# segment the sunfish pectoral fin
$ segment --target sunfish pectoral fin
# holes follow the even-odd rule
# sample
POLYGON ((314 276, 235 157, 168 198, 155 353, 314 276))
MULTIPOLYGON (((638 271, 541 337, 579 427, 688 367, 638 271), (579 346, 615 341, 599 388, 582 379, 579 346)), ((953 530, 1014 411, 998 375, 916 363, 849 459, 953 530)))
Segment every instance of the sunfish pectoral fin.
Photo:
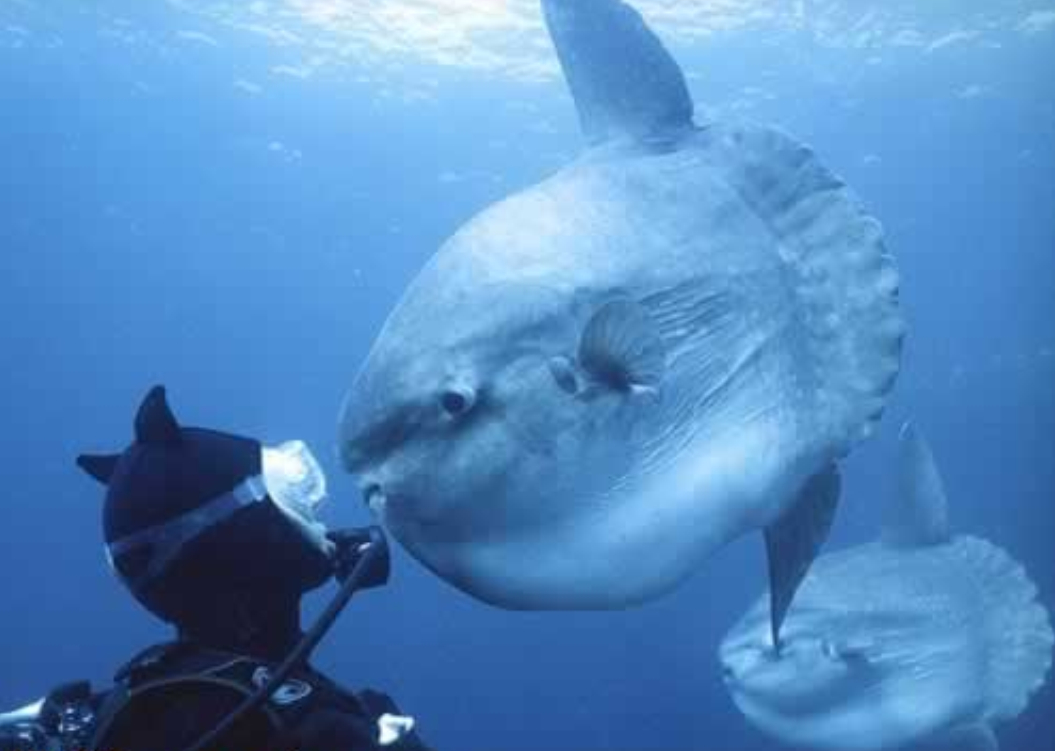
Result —
POLYGON ((890 505, 882 536, 883 543, 900 547, 918 547, 942 544, 950 539, 947 511, 947 501, 942 479, 930 446, 920 431, 911 423, 905 423, 900 432, 900 484, 897 495, 890 505))
POLYGON ((580 341, 578 357, 579 365, 592 381, 610 388, 635 395, 644 394, 656 395, 666 373, 666 349, 657 327, 648 312, 637 302, 627 299, 609 301, 595 313, 584 328, 580 341))
POLYGON ((986 724, 977 724, 958 728, 942 738, 942 745, 960 751, 999 751, 999 743, 991 727, 986 724))
POLYGON ((576 104, 584 134, 591 145, 627 135, 639 141, 692 128, 693 104, 681 69, 636 10, 620 0, 542 0, 543 12, 565 76, 576 104))
POLYGON ((841 488, 841 479, 836 465, 832 464, 808 480, 787 512, 764 530, 767 553, 769 578, 771 631, 774 648, 778 648, 780 628, 797 590, 830 532, 841 488))

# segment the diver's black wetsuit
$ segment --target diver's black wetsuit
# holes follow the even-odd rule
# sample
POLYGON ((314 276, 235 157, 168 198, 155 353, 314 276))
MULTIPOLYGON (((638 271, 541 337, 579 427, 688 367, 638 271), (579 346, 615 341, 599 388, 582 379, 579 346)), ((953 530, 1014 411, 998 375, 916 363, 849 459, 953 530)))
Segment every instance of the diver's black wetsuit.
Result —
MULTIPOLYGON (((212 592, 203 588, 194 593, 193 605, 185 608, 177 641, 150 648, 135 657, 115 675, 115 689, 96 700, 98 718, 93 745, 101 751, 182 751, 195 743, 265 681, 304 636, 300 626, 300 593, 294 588, 285 592, 248 590, 234 594, 229 591, 212 592)), ((401 714, 391 698, 377 691, 349 692, 310 667, 295 673, 277 690, 265 707, 234 727, 214 749, 220 751, 370 751, 383 748, 398 751, 427 751, 427 747, 414 732, 382 747, 378 719, 385 714, 401 714)), ((362 535, 340 531, 332 534, 333 540, 362 541, 362 535)))
POLYGON ((0 715, 0 751, 189 751, 215 731, 227 728, 207 751, 422 751, 426 748, 390 699, 380 692, 347 692, 303 662, 328 626, 324 620, 306 637, 300 627, 301 596, 335 577, 341 586, 333 607, 342 606, 354 590, 385 585, 389 572, 387 549, 379 530, 348 529, 329 532, 322 540, 310 506, 326 479, 302 443, 270 450, 284 461, 265 468, 265 449, 257 440, 206 429, 181 427, 168 405, 164 388, 155 386, 144 399, 134 420, 135 440, 120 454, 79 456, 78 465, 107 488, 103 516, 106 545, 114 571, 141 605, 176 628, 176 641, 145 650, 118 672, 113 689, 93 694, 86 682, 59 687, 43 703, 0 715), (302 664, 269 694, 268 700, 243 716, 232 711, 272 689, 272 670, 302 664))
MULTIPOLYGON (((92 694, 85 682, 60 687, 47 698, 42 724, 47 743, 39 748, 24 736, 8 735, 0 727, 0 751, 41 751, 56 748, 84 751, 186 751, 224 720, 227 715, 264 684, 303 636, 298 625, 299 598, 251 596, 216 609, 192 631, 181 629, 179 639, 143 650, 117 672, 112 689, 92 694)), ((353 694, 309 666, 294 672, 259 710, 252 712, 207 749, 213 751, 430 751, 414 731, 382 744, 380 717, 402 715, 390 697, 371 689, 353 694)))
MULTIPOLYGON (((94 697, 98 723, 91 746, 99 751, 181 751, 191 746, 258 686, 275 664, 243 655, 210 649, 190 642, 176 642, 151 648, 136 657, 118 673, 113 691, 94 697)), ((382 748, 403 751, 428 751, 414 732, 389 745, 380 746, 378 719, 384 714, 400 713, 391 698, 371 690, 354 695, 312 669, 295 673, 263 708, 232 729, 211 751, 371 751, 382 748)))

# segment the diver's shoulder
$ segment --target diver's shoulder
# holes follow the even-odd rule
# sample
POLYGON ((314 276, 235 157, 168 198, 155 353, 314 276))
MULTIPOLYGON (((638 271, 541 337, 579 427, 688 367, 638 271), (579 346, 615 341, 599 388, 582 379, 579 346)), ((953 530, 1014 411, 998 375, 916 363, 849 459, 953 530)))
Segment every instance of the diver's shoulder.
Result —
POLYGON ((115 672, 114 683, 138 683, 151 678, 169 675, 190 675, 221 673, 226 667, 241 663, 266 666, 266 662, 252 657, 207 647, 192 641, 175 640, 154 644, 139 651, 115 672))

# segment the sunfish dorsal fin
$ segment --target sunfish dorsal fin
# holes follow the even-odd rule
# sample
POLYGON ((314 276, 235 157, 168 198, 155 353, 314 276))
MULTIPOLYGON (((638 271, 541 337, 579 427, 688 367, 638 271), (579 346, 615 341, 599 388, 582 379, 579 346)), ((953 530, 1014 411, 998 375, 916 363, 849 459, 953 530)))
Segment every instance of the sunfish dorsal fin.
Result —
POLYGON ((780 518, 765 529, 764 534, 766 546, 769 577, 771 633, 774 648, 780 649, 779 631, 797 590, 830 532, 841 489, 841 479, 837 466, 833 464, 808 479, 790 509, 780 518))
POLYGON ((566 79, 576 104, 583 133, 591 145, 626 136, 639 141, 671 134, 692 127, 693 103, 681 69, 637 11, 620 0, 542 0, 544 16, 566 79))
POLYGON ((884 543, 897 547, 918 547, 942 544, 950 539, 947 511, 947 501, 942 479, 929 444, 918 429, 911 423, 906 423, 900 431, 900 481, 896 498, 889 508, 887 520, 881 538, 884 543))

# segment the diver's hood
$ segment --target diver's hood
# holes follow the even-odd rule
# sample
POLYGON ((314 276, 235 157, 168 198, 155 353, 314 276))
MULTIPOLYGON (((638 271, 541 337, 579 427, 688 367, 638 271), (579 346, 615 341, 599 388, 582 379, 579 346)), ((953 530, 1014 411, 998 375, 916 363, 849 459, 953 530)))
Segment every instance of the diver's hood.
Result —
POLYGON ((81 455, 76 462, 89 474, 107 486, 103 522, 107 552, 116 572, 134 592, 142 589, 170 568, 188 543, 251 504, 270 500, 318 547, 326 529, 314 521, 314 509, 325 497, 325 476, 302 442, 294 442, 272 449, 263 447, 258 440, 211 430, 180 427, 167 402, 164 387, 153 387, 142 403, 135 419, 135 440, 123 453, 115 455, 81 455))

